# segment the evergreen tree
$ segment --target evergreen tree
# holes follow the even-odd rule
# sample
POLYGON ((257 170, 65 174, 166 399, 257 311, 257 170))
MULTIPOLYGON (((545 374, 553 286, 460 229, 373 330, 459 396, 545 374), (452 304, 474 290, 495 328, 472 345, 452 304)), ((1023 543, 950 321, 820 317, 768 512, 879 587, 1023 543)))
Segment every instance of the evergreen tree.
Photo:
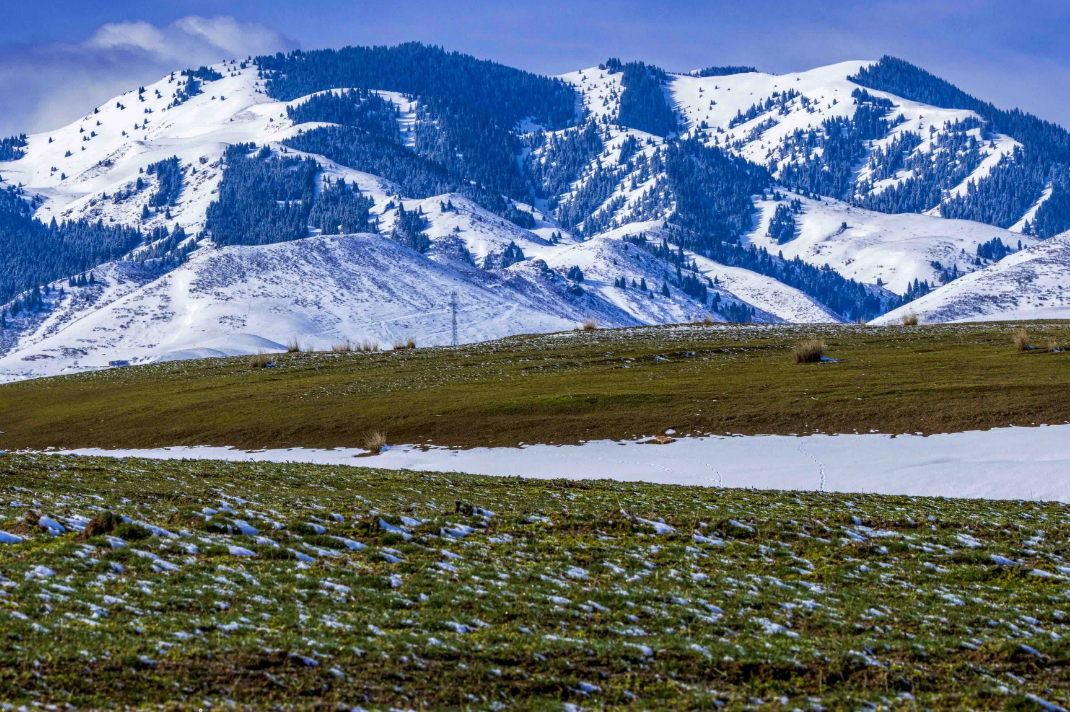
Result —
POLYGON ((631 62, 621 65, 616 60, 622 74, 621 83, 623 90, 620 97, 617 123, 622 126, 638 129, 659 136, 664 136, 677 131, 679 127, 676 115, 666 97, 663 86, 668 77, 664 70, 638 62, 631 62))
POLYGON ((423 231, 430 225, 419 208, 415 211, 405 211, 404 206, 399 203, 397 215, 391 237, 414 250, 421 253, 426 252, 430 246, 430 240, 423 231))
POLYGON ((321 155, 344 166, 382 177, 397 184, 404 195, 415 198, 425 198, 450 192, 461 194, 489 211, 504 216, 511 206, 500 195, 484 189, 451 172, 441 165, 395 143, 361 130, 349 127, 325 127, 304 132, 283 141, 284 146, 296 150, 321 155))
MULTIPOLYGON (((500 259, 500 267, 503 269, 520 262, 525 259, 522 249, 512 241, 511 241, 504 251, 500 259)), ((490 262, 488 266, 493 266, 493 262, 490 262)), ((490 259, 490 254, 487 258, 490 259)))
POLYGON ((348 47, 338 50, 295 51, 291 53, 257 57, 255 62, 266 78, 267 94, 278 101, 289 101, 327 89, 356 87, 393 91, 422 98, 425 104, 443 106, 453 102, 480 110, 503 126, 510 128, 527 118, 552 130, 567 127, 574 120, 577 94, 568 83, 436 47, 412 42, 391 47, 348 47))
POLYGON ((748 66, 715 66, 699 70, 693 73, 694 76, 701 77, 706 77, 727 76, 745 73, 755 73, 758 71, 756 68, 748 66))
POLYGON ((766 170, 741 158, 728 155, 719 148, 709 147, 694 139, 671 143, 666 150, 665 169, 669 188, 675 198, 675 210, 669 220, 686 230, 685 247, 700 248, 711 240, 735 241, 742 233, 750 228, 754 207, 750 196, 760 192, 772 182, 766 170))
POLYGON ((377 232, 377 226, 369 214, 375 202, 363 194, 356 186, 349 187, 342 178, 322 190, 309 215, 309 226, 320 229, 325 235, 377 232))
POLYGON ((47 226, 32 216, 37 204, 29 199, 19 188, 13 186, 0 190, 0 268, 0 303, 6 302, 19 293, 118 258, 130 251, 143 240, 138 230, 83 219, 58 223, 54 218, 47 226))
POLYGON ((401 143, 398 121, 399 111, 395 104, 371 91, 350 89, 339 93, 327 92, 315 95, 297 106, 287 106, 287 117, 296 124, 315 122, 331 123, 357 128, 395 143, 401 143))
POLYGON ((602 152, 604 145, 599 129, 592 120, 580 127, 568 130, 561 134, 554 134, 548 139, 542 134, 535 135, 532 152, 525 159, 525 174, 534 186, 538 197, 551 199, 550 208, 557 208, 556 197, 567 191, 593 159, 602 152))
POLYGON ((770 221, 767 233, 771 237, 779 244, 783 244, 794 239, 796 226, 792 209, 789 205, 781 203, 777 205, 773 216, 770 221))
POLYGON ((948 200, 941 208, 943 216, 974 220, 1000 226, 1013 225, 1037 201, 1047 185, 1053 186, 1052 196, 1038 209, 1037 220, 1042 227, 1030 226, 1037 236, 1047 237, 1070 229, 1070 181, 1065 179, 1066 167, 1070 165, 1070 132, 1058 125, 1019 110, 1001 110, 916 66, 897 58, 885 56, 878 63, 865 67, 849 78, 852 82, 868 88, 891 93, 904 98, 945 108, 971 110, 984 120, 986 133, 1004 133, 1025 147, 1017 150, 1011 158, 1005 158, 986 178, 971 182, 968 194, 948 200))
POLYGON ((276 157, 265 147, 255 154, 250 153, 255 147, 250 144, 237 144, 227 148, 224 155, 226 166, 219 188, 219 200, 208 207, 205 226, 217 245, 254 244, 267 244, 304 238, 308 235, 309 215, 312 208, 318 165, 310 158, 276 157))
MULTIPOLYGON (((175 205, 182 188, 182 178, 181 167, 177 155, 173 157, 151 164, 147 167, 145 172, 149 175, 156 175, 159 183, 158 190, 150 197, 149 204, 154 207, 170 206, 175 205)), ((142 179, 138 177, 138 191, 143 187, 142 179)))
MULTIPOLYGON (((0 139, 0 162, 19 160, 25 153, 24 149, 27 145, 27 137, 25 133, 20 135, 8 138, 0 139)), ((51 137, 48 142, 51 143, 51 137)))

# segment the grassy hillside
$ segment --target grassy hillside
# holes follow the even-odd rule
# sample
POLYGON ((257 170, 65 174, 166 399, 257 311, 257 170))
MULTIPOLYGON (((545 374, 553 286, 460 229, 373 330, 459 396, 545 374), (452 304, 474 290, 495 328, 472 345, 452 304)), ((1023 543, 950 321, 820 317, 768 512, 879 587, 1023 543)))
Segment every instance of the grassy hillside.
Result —
POLYGON ((1039 709, 1035 699, 1070 703, 1065 555, 1070 534, 1066 505, 705 489, 608 482, 558 482, 291 465, 151 461, 0 455, 0 529, 22 539, 0 547, 0 702, 88 707, 170 704, 181 707, 291 705, 302 708, 560 709, 565 702, 592 708, 663 709, 741 709, 763 702, 763 709, 845 709, 872 702, 874 709, 1039 709), (40 521, 65 532, 45 533, 40 521))
MULTIPOLYGON (((451 349, 421 349, 372 354, 297 354, 277 356, 271 368, 252 368, 245 358, 177 362, 0 385, 0 448, 226 445, 249 447, 359 446, 369 431, 384 431, 391 443, 430 441, 442 445, 503 445, 651 435, 670 427, 690 433, 931 432, 1070 421, 1070 353, 1014 350, 1010 325, 961 325, 914 327, 806 326, 662 327, 521 337, 451 349), (795 364, 790 353, 796 344, 813 335, 824 340, 835 363, 795 364)), ((1030 325, 1034 344, 1070 347, 1070 325, 1058 323, 1030 325)))

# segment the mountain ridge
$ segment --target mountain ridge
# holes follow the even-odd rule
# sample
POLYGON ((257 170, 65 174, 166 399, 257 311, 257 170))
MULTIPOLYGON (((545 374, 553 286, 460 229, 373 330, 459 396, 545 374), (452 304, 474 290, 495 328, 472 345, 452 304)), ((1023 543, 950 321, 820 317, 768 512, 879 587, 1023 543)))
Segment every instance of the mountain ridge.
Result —
MULTIPOLYGON (((399 284, 410 278, 399 265, 427 276, 443 265, 464 280, 423 305, 448 302, 450 290, 478 296, 488 283, 511 294, 513 309, 538 304, 526 320, 502 321, 504 332, 461 331, 472 340, 596 321, 608 326, 700 319, 813 321, 870 319, 902 308, 917 297, 950 289, 962 275, 995 269, 1001 259, 1037 244, 1033 225, 1058 226, 1064 190, 1053 160, 1024 133, 1012 138, 972 108, 930 106, 880 89, 908 71, 890 59, 848 62, 799 73, 767 75, 748 68, 674 75, 642 63, 613 61, 551 79, 413 42, 392 48, 351 48, 236 60, 175 74, 121 95, 58 131, 7 140, 0 174, 9 196, 62 237, 81 219, 85 257, 75 270, 60 260, 47 279, 31 269, 0 311, 0 369, 8 379, 103 365, 124 356, 125 340, 108 337, 91 364, 75 352, 87 339, 47 314, 113 308, 78 295, 83 279, 136 283, 119 275, 138 273, 143 294, 187 263, 241 242, 292 243, 297 262, 319 251, 330 233, 373 231, 423 257, 397 259, 399 284), (1032 179, 1046 171, 1046 183, 1020 183, 1029 204, 1004 228, 945 216, 1017 176, 1032 179), (142 231, 136 245, 108 253, 100 236, 124 229, 142 231), (917 209, 905 214, 881 211, 910 199, 917 209)), ((299 335, 320 345, 366 333, 384 344, 401 336, 341 319, 351 334, 328 328, 299 335)), ((25 264, 44 264, 2 215, 10 246, 25 264)), ((204 343, 239 337, 225 322, 204 330, 204 343)), ((992 117, 1028 121, 963 94, 992 117)), ((423 343, 449 343, 441 330, 426 329, 423 343)), ((286 334, 258 334, 272 344, 285 343, 286 334)), ((472 295, 477 311, 497 302, 472 295)), ((100 315, 104 331, 120 329, 100 315)), ((162 358, 150 349, 133 358, 162 358)), ((272 266, 269 279, 288 279, 272 266)), ((255 338, 236 351, 253 351, 255 338)))

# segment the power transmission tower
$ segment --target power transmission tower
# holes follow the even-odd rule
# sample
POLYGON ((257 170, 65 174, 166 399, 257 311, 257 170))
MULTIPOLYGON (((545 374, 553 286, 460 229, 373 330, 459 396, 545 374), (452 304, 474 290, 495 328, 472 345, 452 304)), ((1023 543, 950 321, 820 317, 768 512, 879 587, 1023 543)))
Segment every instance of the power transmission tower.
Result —
POLYGON ((458 305, 456 291, 452 291, 450 301, 452 320, 452 346, 458 346, 458 341, 457 307, 458 305))

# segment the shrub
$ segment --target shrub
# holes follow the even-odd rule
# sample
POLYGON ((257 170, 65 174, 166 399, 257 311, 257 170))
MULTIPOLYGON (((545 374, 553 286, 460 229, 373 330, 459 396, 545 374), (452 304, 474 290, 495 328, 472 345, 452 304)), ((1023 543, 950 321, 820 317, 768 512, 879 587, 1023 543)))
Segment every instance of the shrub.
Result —
POLYGON ((1019 328, 1014 331, 1012 336, 1012 340, 1016 350, 1020 352, 1027 351, 1031 349, 1030 339, 1027 330, 1023 328, 1019 328))
POLYGON ((304 542, 316 547, 332 549, 347 549, 346 544, 330 535, 324 534, 305 534, 303 537, 304 542))
POLYGON ((351 353, 354 349, 350 341, 347 339, 343 341, 333 344, 331 348, 332 352, 337 353, 351 353))
POLYGON ((263 352, 249 356, 248 363, 250 368, 264 368, 273 363, 271 355, 263 352))
POLYGON ((365 436, 364 441, 364 447, 373 454, 380 454, 382 450, 386 445, 386 437, 384 433, 380 431, 372 431, 365 436))
POLYGON ((118 525, 114 530, 114 536, 118 537, 127 541, 137 541, 149 538, 152 534, 146 527, 132 522, 129 522, 118 525))
POLYGON ((583 331, 593 331, 597 329, 597 322, 593 320, 589 319, 584 321, 582 327, 583 331))
POLYGON ((818 339, 811 339, 800 343, 795 346, 792 353, 795 363, 815 363, 823 360, 825 352, 825 346, 824 342, 818 339))
POLYGON ((101 516, 92 519, 86 524, 85 531, 85 537, 91 537, 100 536, 110 533, 116 529, 116 527, 121 526, 121 518, 111 512, 107 512, 101 516))
MULTIPOLYGON (((114 548, 105 552, 101 558, 106 562, 118 562, 125 563, 130 561, 137 556, 131 552, 131 547, 114 548)), ((112 568, 105 563, 102 567, 106 570, 112 568)))
POLYGON ((913 312, 910 312, 902 317, 902 326, 914 326, 918 325, 919 321, 918 315, 913 312))
POLYGON ((271 560, 294 560, 297 558, 295 554, 287 549, 279 547, 263 546, 258 546, 255 550, 260 558, 271 560))

